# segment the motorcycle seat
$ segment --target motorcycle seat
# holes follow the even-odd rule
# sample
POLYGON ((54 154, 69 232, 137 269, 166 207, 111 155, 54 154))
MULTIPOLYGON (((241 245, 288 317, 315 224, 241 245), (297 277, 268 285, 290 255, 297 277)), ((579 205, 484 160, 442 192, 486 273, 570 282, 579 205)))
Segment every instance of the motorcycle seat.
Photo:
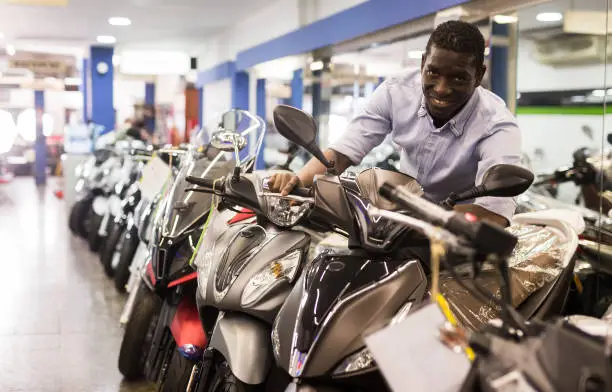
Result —
POLYGON ((385 182, 395 186, 402 186, 404 189, 421 196, 423 193, 421 185, 412 177, 403 173, 385 170, 378 168, 369 168, 361 172, 357 175, 356 182, 359 188, 360 195, 378 208, 392 211, 397 210, 397 206, 379 195, 379 189, 385 182))

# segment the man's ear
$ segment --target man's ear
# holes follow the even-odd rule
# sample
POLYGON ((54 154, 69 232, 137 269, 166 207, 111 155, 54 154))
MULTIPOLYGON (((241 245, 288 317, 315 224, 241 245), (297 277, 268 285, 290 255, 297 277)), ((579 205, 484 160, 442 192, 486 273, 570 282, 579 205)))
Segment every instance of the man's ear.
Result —
POLYGON ((476 87, 480 86, 481 83, 484 76, 486 72, 487 68, 485 64, 483 64, 480 69, 481 70, 477 71, 476 78, 476 87))

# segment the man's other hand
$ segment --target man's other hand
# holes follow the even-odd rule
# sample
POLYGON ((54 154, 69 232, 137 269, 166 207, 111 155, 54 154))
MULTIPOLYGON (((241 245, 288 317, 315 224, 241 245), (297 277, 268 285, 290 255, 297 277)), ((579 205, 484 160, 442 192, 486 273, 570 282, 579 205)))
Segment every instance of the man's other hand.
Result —
POLYGON ((302 186, 299 177, 295 174, 291 172, 277 172, 269 178, 268 185, 271 192, 280 193, 285 196, 289 194, 293 190, 295 186, 302 186))

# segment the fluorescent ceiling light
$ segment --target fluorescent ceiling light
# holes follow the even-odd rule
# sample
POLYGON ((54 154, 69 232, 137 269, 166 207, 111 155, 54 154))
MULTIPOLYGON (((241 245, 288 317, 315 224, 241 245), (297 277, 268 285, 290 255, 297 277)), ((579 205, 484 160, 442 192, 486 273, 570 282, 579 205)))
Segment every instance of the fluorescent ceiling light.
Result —
POLYGON ((112 44, 116 42, 116 38, 113 36, 105 35, 101 35, 97 37, 97 42, 103 44, 112 44))
POLYGON ((593 90, 592 95, 596 97, 604 97, 606 95, 606 91, 605 91, 601 89, 596 89, 598 90, 593 90))
POLYGON ((310 70, 313 71, 318 71, 323 69, 324 67, 324 63, 321 61, 315 61, 310 64, 310 70))
POLYGON ((414 51, 409 51, 408 53, 408 57, 411 59, 421 59, 424 52, 425 51, 420 51, 416 50, 414 51))
POLYGON ((14 56, 16 54, 16 50, 14 46, 9 44, 9 45, 6 46, 6 53, 10 56, 14 56))
POLYGON ((108 19, 108 23, 111 25, 116 26, 127 26, 131 25, 131 21, 129 18, 125 17, 112 17, 108 19))
POLYGON ((555 22, 560 21, 563 19, 563 15, 561 13, 557 12, 543 12, 545 13, 541 13, 537 14, 536 19, 537 20, 541 22, 555 22))
POLYGON ((496 23, 501 24, 505 24, 516 23, 518 19, 516 16, 512 15, 506 15, 498 14, 500 15, 495 15, 493 19, 496 23))

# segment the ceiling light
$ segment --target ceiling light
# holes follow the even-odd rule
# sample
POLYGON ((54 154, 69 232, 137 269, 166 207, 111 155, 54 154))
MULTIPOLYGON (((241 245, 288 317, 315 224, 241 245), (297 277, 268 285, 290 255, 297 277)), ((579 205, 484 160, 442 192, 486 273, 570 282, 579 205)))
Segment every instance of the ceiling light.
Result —
POLYGON ((101 44, 112 44, 116 42, 116 38, 113 36, 105 35, 101 35, 97 37, 97 42, 101 44))
POLYGON ((319 71, 323 69, 324 67, 324 63, 321 61, 315 61, 310 64, 310 70, 313 71, 319 71))
POLYGON ((129 18, 125 17, 112 17, 108 19, 108 23, 111 25, 116 26, 127 26, 131 25, 131 21, 129 18))
POLYGON ((408 57, 411 59, 421 59, 424 52, 422 51, 417 50, 413 51, 409 51, 408 53, 408 57))
POLYGON ((543 12, 545 13, 541 13, 537 14, 536 19, 541 22, 555 22, 560 21, 563 19, 563 15, 561 13, 557 12, 543 12))
POLYGON ((518 19, 516 16, 512 15, 506 15, 498 14, 500 15, 495 15, 493 19, 496 23, 501 24, 505 24, 516 23, 518 19))
POLYGON ((592 95, 596 97, 604 97, 606 95, 606 91, 605 91, 601 89, 597 89, 592 91, 592 95))
POLYGON ((16 50, 14 46, 9 44, 9 45, 6 46, 6 53, 10 56, 14 56, 16 54, 16 50))

